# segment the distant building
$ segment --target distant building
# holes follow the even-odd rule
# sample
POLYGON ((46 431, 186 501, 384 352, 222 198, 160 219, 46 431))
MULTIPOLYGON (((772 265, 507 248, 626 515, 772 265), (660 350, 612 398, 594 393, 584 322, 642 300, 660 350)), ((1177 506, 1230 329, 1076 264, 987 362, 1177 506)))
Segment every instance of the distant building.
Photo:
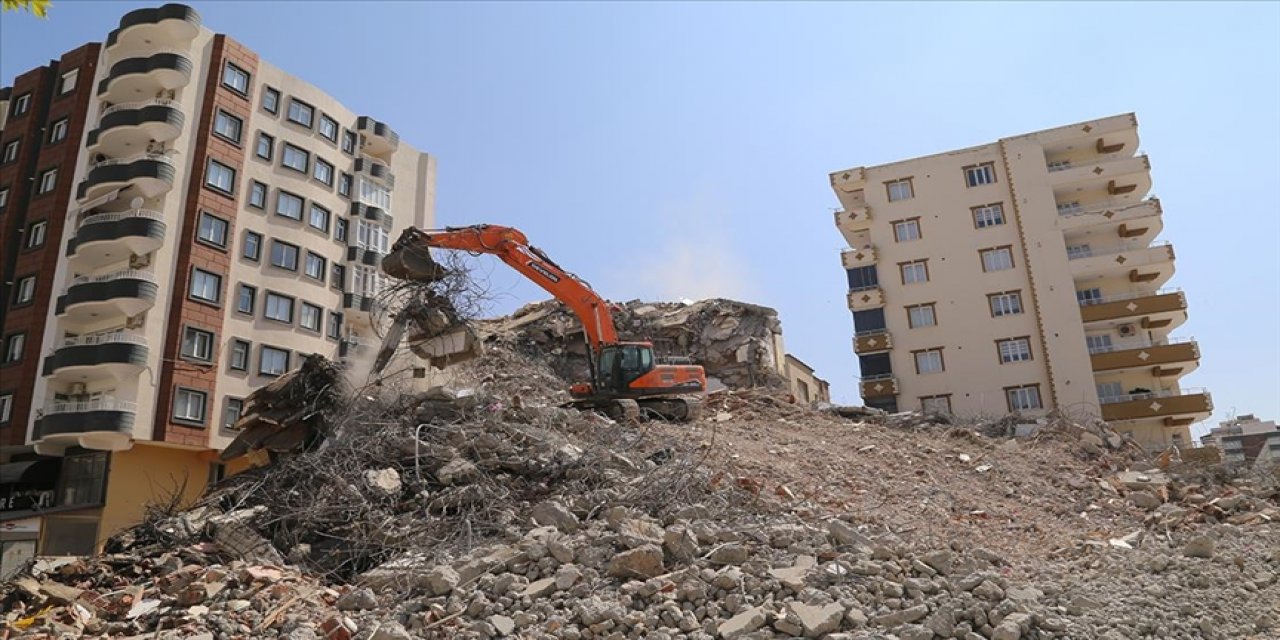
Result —
POLYGON ((1206 446, 1215 446, 1222 450, 1224 462, 1250 464, 1272 461, 1280 462, 1280 429, 1275 421, 1262 421, 1252 414, 1245 414, 1236 418, 1223 422, 1201 438, 1201 443, 1206 446))
POLYGON ((784 372, 791 393, 800 403, 830 402, 830 396, 829 383, 825 380, 816 377, 814 369, 789 353, 785 355, 784 372))

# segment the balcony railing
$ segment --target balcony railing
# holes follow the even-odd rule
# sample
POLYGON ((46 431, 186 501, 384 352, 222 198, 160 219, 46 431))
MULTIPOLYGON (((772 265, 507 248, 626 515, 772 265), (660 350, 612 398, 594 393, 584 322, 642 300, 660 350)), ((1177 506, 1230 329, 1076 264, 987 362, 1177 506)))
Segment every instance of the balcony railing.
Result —
POLYGON ((1189 388, 1178 390, 1163 390, 1125 394, 1113 396, 1099 397, 1100 404, 1113 404, 1138 400, 1196 395, 1206 393, 1206 389, 1202 388, 1189 388))
POLYGON ((77 401, 56 401, 46 404, 43 410, 44 415, 50 415, 74 413, 84 413, 98 411, 113 411, 132 412, 137 413, 137 404, 132 401, 127 401, 109 397, 102 397, 89 400, 77 401))
POLYGON ((61 347, 86 346, 121 343, 132 344, 146 346, 147 342, 144 336, 128 331, 117 330, 113 331, 64 338, 61 347))
POLYGON ((850 287, 848 291, 849 293, 853 293, 865 291, 874 290, 879 288, 879 284, 870 284, 868 285, 863 285, 855 287, 850 287))
POLYGON ((1153 292, 1131 292, 1112 295, 1094 299, 1078 299, 1079 306, 1088 306, 1145 297, 1151 297, 1171 294, 1180 292, 1181 288, 1166 288, 1153 292))
POLYGON ((1108 345, 1090 346, 1088 350, 1091 355, 1095 354, 1106 353, 1128 350, 1187 343, 1194 342, 1194 338, 1188 337, 1159 340, 1134 340, 1108 345))
POLYGON ((137 270, 123 270, 107 274, 95 276, 79 276, 73 279, 71 284, 75 285, 105 282, 124 279, 130 279, 141 280, 155 283, 154 273, 137 270))
POLYGON ((864 376, 859 378, 860 382, 869 382, 883 380, 889 380, 894 378, 894 374, 889 373, 887 374, 879 374, 868 376, 864 376))
POLYGON ((1113 248, 1101 251, 1095 251, 1090 247, 1084 246, 1068 247, 1068 260, 1075 260, 1092 257, 1100 257, 1150 249, 1154 248, 1171 246, 1171 242, 1164 241, 1144 246, 1117 248, 1113 248))
POLYGON ((117 104, 107 108, 100 113, 99 124, 100 126, 102 119, 111 114, 122 111, 140 109, 151 106, 167 106, 176 108, 180 105, 176 100, 158 98, 150 100, 137 102, 117 104))
POLYGON ((1154 196, 1138 201, 1111 199, 1083 204, 1075 201, 1064 203, 1059 203, 1057 206, 1058 216, 1067 217, 1092 213, 1109 210, 1122 210, 1133 207, 1143 206, 1154 200, 1154 196))
POLYGON ((163 153, 146 152, 125 158, 112 158, 101 161, 92 165, 90 169, 95 169, 112 166, 129 164, 143 160, 150 160, 159 162, 170 165, 174 164, 172 159, 167 155, 163 153))
POLYGON ((116 222, 127 219, 134 218, 144 218, 163 222, 163 214, 157 211, 142 209, 134 209, 122 212, 93 214, 81 219, 79 227, 95 224, 112 222, 116 222))

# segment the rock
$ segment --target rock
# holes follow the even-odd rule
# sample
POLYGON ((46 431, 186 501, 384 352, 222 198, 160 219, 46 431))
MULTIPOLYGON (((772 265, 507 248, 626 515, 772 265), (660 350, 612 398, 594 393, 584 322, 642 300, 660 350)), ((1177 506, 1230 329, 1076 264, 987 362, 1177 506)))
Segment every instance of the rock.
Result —
POLYGON ((672 527, 665 531, 662 543, 665 550, 673 559, 683 562, 691 562, 700 554, 699 547, 695 536, 683 527, 672 527))
POLYGON ((897 636, 899 640, 932 640, 934 634, 932 630, 919 625, 907 625, 898 631, 897 636))
POLYGON ((755 607, 742 612, 723 622, 717 627, 717 631, 722 639, 731 640, 742 637, 755 631, 765 624, 766 616, 763 607, 755 607))
POLYGON ((336 603, 336 607, 340 610, 346 611, 353 610, 368 610, 378 608, 378 601, 373 591, 367 587, 350 591, 340 597, 336 603))
POLYGON ((413 640, 413 637, 399 622, 391 621, 378 626, 368 640, 413 640))
POLYGON ((608 576, 632 579, 639 578, 651 578, 663 573, 664 569, 662 550, 655 545, 645 545, 619 554, 609 561, 606 572, 608 576))
POLYGON ((838 629, 845 612, 844 607, 838 604, 831 604, 820 606, 814 606, 793 602, 788 604, 788 610, 798 618, 806 638, 817 638, 822 635, 838 629))
POLYGON ((923 556, 922 561, 927 565, 942 575, 947 575, 950 573, 954 557, 953 552, 946 550, 941 550, 928 553, 923 556))
POLYGON ((860 533, 849 524, 841 520, 833 519, 828 522, 828 533, 839 545, 870 545, 870 540, 860 533))
POLYGON ((454 458, 447 463, 435 473, 437 478, 444 485, 466 484, 478 476, 479 472, 476 466, 468 460, 461 458, 454 458))
POLYGON ((1140 508, 1150 510, 1159 507, 1161 503, 1160 499, 1151 493, 1146 491, 1136 491, 1129 494, 1128 498, 1131 503, 1140 508))
POLYGON ((707 559, 714 564, 729 565, 740 565, 748 559, 749 555, 747 548, 739 544, 726 544, 714 550, 707 559))
POLYGON ((977 597, 991 601, 998 601, 1004 599, 1004 592, 999 585, 991 580, 985 580, 973 589, 973 594, 977 597))
POLYGON ((1104 447, 1104 442, 1101 437, 1091 432, 1084 431, 1080 433, 1079 440, 1084 444, 1098 448, 1104 447))
POLYGON ((397 495, 401 492, 402 486, 400 475, 395 469, 389 468, 378 470, 367 470, 363 473, 366 486, 387 497, 393 497, 397 495))
POLYGON ((861 610, 855 607, 849 609, 846 613, 844 619, 849 626, 858 627, 866 625, 868 621, 866 614, 861 610))
POLYGON ((892 627, 922 619, 928 614, 929 610, 928 606, 924 604, 920 604, 910 608, 892 612, 878 616, 872 619, 873 624, 885 627, 892 627))
POLYGON ((555 578, 545 578, 530 583, 521 593, 522 597, 534 598, 534 599, 543 597, 555 592, 557 588, 555 578))
POLYGON ((489 617, 488 621, 494 628, 499 636, 509 635, 514 632, 516 626, 514 620, 509 617, 501 615, 494 615, 489 617))
POLYGON ((537 505, 529 512, 535 522, 542 525, 553 526, 563 532, 570 533, 575 531, 581 526, 577 517, 563 505, 555 501, 546 501, 537 505))
POLYGON ((1203 558, 1212 558, 1215 551, 1215 544, 1212 539, 1203 535, 1193 537, 1193 538, 1187 542, 1183 549, 1183 554, 1188 557, 1203 558))
POLYGON ((619 540, 624 547, 634 548, 648 544, 663 544, 665 531, 656 524, 645 520, 635 519, 628 519, 621 522, 618 526, 619 540))
POLYGON ((1031 631, 1032 618, 1029 614, 1020 612, 1015 613, 1011 613, 1004 618, 996 628, 992 636, 992 640, 1020 640, 1025 632, 1031 631))
POLYGON ((452 568, 445 566, 441 566, 433 569, 425 576, 426 585, 434 595, 445 595, 453 591, 460 581, 460 577, 452 568))
POLYGON ((575 558, 575 553, 571 547, 563 542, 559 541, 552 541, 547 544, 547 548, 550 554, 559 562, 563 564, 568 564, 574 562, 575 558))
POLYGON ((1005 591, 1005 597, 1010 600, 1017 602, 1036 603, 1044 596, 1044 593, 1038 589, 1027 587, 1011 587, 1005 591))
POLYGON ((572 587, 581 577, 581 572, 576 566, 570 565, 564 565, 559 568, 554 578, 557 589, 562 590, 566 590, 572 587))

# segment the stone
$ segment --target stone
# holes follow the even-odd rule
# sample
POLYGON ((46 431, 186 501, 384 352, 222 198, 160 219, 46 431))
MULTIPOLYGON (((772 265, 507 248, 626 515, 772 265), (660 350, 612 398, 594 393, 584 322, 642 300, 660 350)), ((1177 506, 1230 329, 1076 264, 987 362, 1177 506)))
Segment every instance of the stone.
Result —
POLYGON ((1201 535, 1193 538, 1187 542, 1183 549, 1183 554, 1188 557, 1203 558, 1212 558, 1215 551, 1215 544, 1213 540, 1207 536, 1201 535))
POLYGON ((1004 590, 997 584, 991 580, 985 580, 973 589, 973 594, 980 598, 992 601, 998 601, 1004 599, 1004 590))
POLYGON ((849 626, 858 627, 865 626, 868 621, 867 615, 861 610, 855 607, 849 609, 845 614, 844 620, 849 626))
POLYGON ((548 552, 559 562, 563 564, 573 563, 575 559, 575 552, 570 546, 560 541, 552 541, 547 544, 548 552))
POLYGON ((570 533, 576 531, 580 526, 579 518, 557 501, 547 501, 538 504, 531 510, 530 514, 534 521, 541 525, 553 526, 563 532, 570 533))
POLYGON ((557 571, 554 579, 557 589, 562 590, 566 590, 572 587, 581 578, 582 574, 580 569, 573 565, 563 565, 557 571))
POLYGON ((457 484, 466 484, 478 476, 479 472, 476 466, 468 460, 461 458, 454 458, 447 463, 436 472, 437 479, 443 484, 449 486, 457 484))
POLYGON ((1128 498, 1131 503, 1136 506, 1143 509, 1150 510, 1154 509, 1160 506, 1161 502, 1159 498, 1151 493, 1146 491, 1136 491, 1129 494, 1128 498))
POLYGON ((1080 433, 1079 439, 1082 443, 1099 449, 1104 446, 1103 438, 1091 432, 1085 431, 1080 433))
POLYGON ((738 544, 727 544, 714 549, 707 559, 714 564, 729 565, 740 565, 748 559, 749 553, 745 546, 738 544))
POLYGON ((663 556, 662 549, 655 545, 646 545, 618 554, 609 562, 606 570, 607 576, 632 579, 637 578, 651 578, 664 573, 663 556))
POLYGON ((1003 555, 993 551, 983 548, 977 548, 972 551, 973 557, 995 565, 1002 565, 1007 564, 1007 561, 1003 555))
POLYGON ((742 612, 723 622, 717 628, 717 632, 723 640, 732 640, 743 637, 755 631, 764 625, 766 617, 763 607, 754 607, 742 612))
POLYGON ((920 604, 910 608, 883 614, 872 619, 873 624, 885 627, 894 627, 903 624, 917 621, 925 617, 929 611, 928 606, 924 604, 920 604))
POLYGON ((425 576, 426 585, 434 595, 446 595, 454 590, 460 581, 460 577, 452 568, 445 566, 441 566, 433 569, 425 576))
POLYGON ((501 615, 494 615, 489 617, 488 621, 494 628, 498 635, 504 636, 513 633, 516 627, 515 622, 512 618, 501 615))
POLYGON ((363 475, 365 483, 369 488, 387 497, 393 497, 401 493, 402 485, 399 473, 395 469, 389 468, 378 470, 366 470, 363 475))
POLYGON ((828 522, 828 533, 839 545, 870 545, 870 540, 853 528, 853 526, 841 520, 833 519, 828 522))
POLYGON ((789 612, 797 617, 805 638, 816 638, 838 629, 845 612, 844 607, 838 604, 832 604, 817 606, 793 602, 788 604, 789 612))
POLYGON ((695 536, 684 527, 671 527, 664 532, 662 543, 665 550, 672 558, 681 562, 690 562, 698 557, 700 550, 695 536))
POLYGON ((538 580, 530 583, 521 593, 521 597, 536 598, 540 598, 551 594, 556 591, 556 579, 552 577, 538 580))
POLYGON ((413 637, 399 622, 391 621, 378 626, 368 640, 413 640, 413 637))
POLYGON ((373 591, 367 587, 350 591, 340 597, 336 603, 336 607, 340 610, 346 611, 353 610, 368 610, 378 608, 378 601, 373 591))
POLYGON ((663 544, 665 531, 656 524, 645 520, 635 519, 627 519, 618 524, 619 542, 627 548, 634 548, 648 544, 663 544))
POLYGON ((1030 614, 1018 612, 1008 614, 996 628, 992 636, 992 640, 1021 640, 1024 633, 1030 630, 1032 622, 1032 618, 1030 614))
POLYGON ((900 640, 932 640, 934 634, 932 630, 919 625, 906 625, 897 632, 897 638, 900 640))
POLYGON ((1017 602, 1037 603, 1045 594, 1038 589, 1030 587, 1011 587, 1005 591, 1005 597, 1010 600, 1017 602))
POLYGON ((955 555, 950 550, 939 550, 925 554, 921 559, 925 564, 942 575, 949 575, 955 555))

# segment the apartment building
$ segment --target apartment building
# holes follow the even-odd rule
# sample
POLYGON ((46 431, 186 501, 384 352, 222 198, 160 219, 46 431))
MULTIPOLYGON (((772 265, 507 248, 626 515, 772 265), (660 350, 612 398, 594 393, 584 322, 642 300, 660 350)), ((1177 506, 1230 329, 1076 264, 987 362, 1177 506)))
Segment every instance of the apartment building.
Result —
POLYGON ((1055 408, 1075 416, 1098 415, 1149 448, 1191 443, 1189 425, 1210 416, 1213 404, 1206 390, 1181 388, 1179 380, 1198 366, 1200 355, 1195 341, 1173 334, 1188 319, 1185 295, 1166 285, 1174 274, 1174 248, 1156 240, 1162 229, 1162 203, 1147 195, 1151 187, 1150 160, 1139 152, 1136 115, 1125 114, 1002 139, 989 144, 876 166, 854 168, 829 174, 831 185, 841 205, 834 222, 850 247, 841 253, 855 329, 853 345, 861 370, 860 391, 866 405, 889 410, 941 411, 958 415, 1043 414, 1055 408))
POLYGON ((137 519, 146 503, 173 493, 195 496, 211 477, 229 471, 214 463, 217 451, 231 441, 244 398, 312 353, 349 358, 375 338, 378 294, 387 284, 378 271, 380 258, 403 228, 432 226, 435 160, 404 143, 387 124, 352 110, 312 85, 274 66, 227 35, 210 31, 191 7, 169 4, 127 13, 101 43, 89 43, 14 79, 0 94, 0 244, 3 248, 0 385, 0 517, 6 520, 5 554, 89 552, 120 527, 137 519))
POLYGON ((1245 414, 1220 423, 1201 438, 1202 446, 1215 446, 1221 450, 1224 461, 1231 463, 1248 464, 1263 464, 1280 460, 1280 428, 1275 421, 1264 421, 1251 414, 1245 414))

